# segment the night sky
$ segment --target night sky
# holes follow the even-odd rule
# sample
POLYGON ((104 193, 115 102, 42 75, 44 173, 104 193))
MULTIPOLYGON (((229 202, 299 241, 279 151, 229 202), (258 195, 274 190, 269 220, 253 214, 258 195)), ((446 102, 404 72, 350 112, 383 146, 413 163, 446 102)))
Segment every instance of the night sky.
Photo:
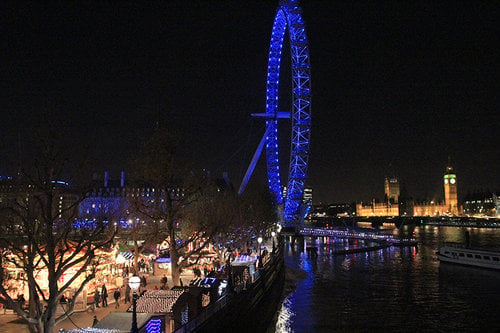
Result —
MULTIPOLYGON (((60 2, 56 4, 7 2, 0 6, 1 74, 0 105, 0 174, 14 174, 20 149, 41 118, 59 118, 72 135, 67 139, 77 145, 91 141, 95 172, 110 170, 116 177, 158 121, 183 133, 189 156, 217 175, 226 170, 238 186, 264 129, 263 121, 250 118, 250 113, 264 112, 268 43, 278 1, 183 1, 60 2)), ((309 42, 313 95, 313 121, 308 186, 314 188, 314 203, 366 201, 383 197, 384 176, 397 175, 413 198, 439 199, 443 197, 442 175, 450 155, 457 173, 459 197, 478 189, 500 190, 499 113, 499 3, 474 1, 378 2, 301 1, 309 42)), ((284 52, 281 93, 283 110, 290 110, 289 55, 284 52)), ((283 160, 287 160, 289 128, 283 124, 283 160)), ((262 157, 253 181, 264 181, 264 161, 262 157)))

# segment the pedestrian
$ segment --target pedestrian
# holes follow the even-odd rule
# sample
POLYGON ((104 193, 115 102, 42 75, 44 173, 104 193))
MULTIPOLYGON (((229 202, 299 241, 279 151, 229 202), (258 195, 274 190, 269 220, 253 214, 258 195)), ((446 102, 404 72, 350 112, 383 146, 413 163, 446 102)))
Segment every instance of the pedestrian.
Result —
POLYGON ((96 315, 94 315, 93 320, 92 327, 95 327, 99 322, 96 315))
POLYGON ((144 275, 139 279, 141 279, 141 283, 144 288, 146 288, 147 282, 146 277, 144 275))
POLYGON ((119 299, 121 295, 120 290, 117 288, 116 288, 113 295, 115 300, 115 308, 119 308, 119 299))
POLYGON ((126 303, 130 302, 130 295, 131 289, 129 285, 128 286, 128 282, 126 285, 125 294, 124 302, 126 303))
POLYGON ((99 291, 96 289, 94 293, 94 301, 95 307, 99 308, 100 296, 99 291))
POLYGON ((68 299, 66 298, 64 294, 62 296, 61 294, 60 302, 61 306, 63 309, 64 311, 64 306, 68 303, 68 299))
POLYGON ((26 301, 24 297, 24 294, 19 294, 17 298, 17 301, 19 305, 22 309, 24 309, 26 301))
POLYGON ((142 258, 139 263, 139 272, 144 272, 145 264, 144 258, 142 258))
POLYGON ((161 279, 161 283, 163 288, 161 289, 165 290, 168 282, 168 279, 166 275, 162 275, 164 276, 161 279))
POLYGON ((107 299, 108 295, 106 285, 104 284, 103 283, 101 291, 102 303, 102 307, 107 307, 108 305, 107 299))

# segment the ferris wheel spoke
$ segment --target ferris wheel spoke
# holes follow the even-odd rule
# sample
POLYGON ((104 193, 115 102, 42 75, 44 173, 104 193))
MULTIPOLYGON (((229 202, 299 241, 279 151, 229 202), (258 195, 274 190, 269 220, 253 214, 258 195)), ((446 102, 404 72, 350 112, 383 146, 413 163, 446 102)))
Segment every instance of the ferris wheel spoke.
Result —
POLYGON ((265 144, 267 165, 268 185, 277 205, 284 205, 278 209, 283 223, 291 225, 301 222, 303 211, 302 202, 307 172, 311 123, 311 102, 310 67, 308 43, 301 9, 298 4, 299 0, 280 0, 273 25, 268 56, 268 66, 266 86, 266 112, 252 114, 252 116, 263 118, 266 123, 266 130, 253 157, 240 187, 239 194, 243 192, 247 184, 265 144), (292 112, 278 111, 279 97, 280 69, 283 45, 287 29, 292 62, 291 66, 292 80, 292 112), (288 174, 286 196, 283 196, 283 189, 281 185, 278 139, 278 119, 291 119, 292 123, 290 156, 288 174))

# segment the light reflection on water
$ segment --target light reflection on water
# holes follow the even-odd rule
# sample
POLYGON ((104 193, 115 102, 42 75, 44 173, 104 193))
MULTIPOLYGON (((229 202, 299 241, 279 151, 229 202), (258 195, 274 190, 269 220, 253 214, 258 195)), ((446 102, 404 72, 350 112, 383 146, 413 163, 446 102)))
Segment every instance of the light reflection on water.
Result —
POLYGON ((290 295, 289 297, 288 295, 284 301, 280 310, 279 313, 276 325, 276 332, 279 333, 284 333, 293 331, 291 326, 292 322, 292 312, 290 311, 291 307, 290 295))
MULTIPOLYGON (((305 243, 295 247, 287 246, 285 260, 288 266, 306 271, 306 278, 298 282, 296 290, 287 297, 282 305, 276 327, 276 332, 371 332, 375 331, 396 332, 416 331, 421 332, 480 331, 491 331, 500 327, 497 298, 500 293, 500 272, 470 267, 463 267, 439 262, 434 254, 443 241, 464 242, 464 228, 425 226, 414 228, 402 227, 403 234, 414 234, 420 243, 418 247, 389 248, 371 252, 342 255, 331 255, 332 246, 343 249, 346 242, 333 239, 306 239, 305 243), (308 258, 305 248, 311 245, 318 246, 318 258, 308 258)), ((500 244, 500 230, 468 228, 472 246, 498 248, 500 244)), ((359 246, 354 241, 348 246, 359 246)))

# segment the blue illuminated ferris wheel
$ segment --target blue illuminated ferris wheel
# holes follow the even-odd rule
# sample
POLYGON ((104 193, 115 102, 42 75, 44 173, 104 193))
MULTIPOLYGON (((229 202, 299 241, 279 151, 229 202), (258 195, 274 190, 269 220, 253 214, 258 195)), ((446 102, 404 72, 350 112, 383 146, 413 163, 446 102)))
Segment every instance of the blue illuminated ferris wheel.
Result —
POLYGON ((304 21, 302 17, 302 12, 297 0, 281 0, 274 21, 271 37, 269 53, 266 92, 266 112, 251 115, 264 118, 266 123, 266 129, 238 191, 242 193, 252 173, 258 159, 265 144, 267 165, 268 182, 269 188, 277 204, 283 206, 283 222, 288 225, 301 220, 301 214, 304 188, 307 175, 311 122, 311 94, 309 53, 304 21), (278 110, 280 66, 284 40, 287 27, 290 47, 292 78, 292 112, 278 110), (288 180, 285 197, 281 183, 278 143, 278 119, 292 119, 291 144, 288 180))

